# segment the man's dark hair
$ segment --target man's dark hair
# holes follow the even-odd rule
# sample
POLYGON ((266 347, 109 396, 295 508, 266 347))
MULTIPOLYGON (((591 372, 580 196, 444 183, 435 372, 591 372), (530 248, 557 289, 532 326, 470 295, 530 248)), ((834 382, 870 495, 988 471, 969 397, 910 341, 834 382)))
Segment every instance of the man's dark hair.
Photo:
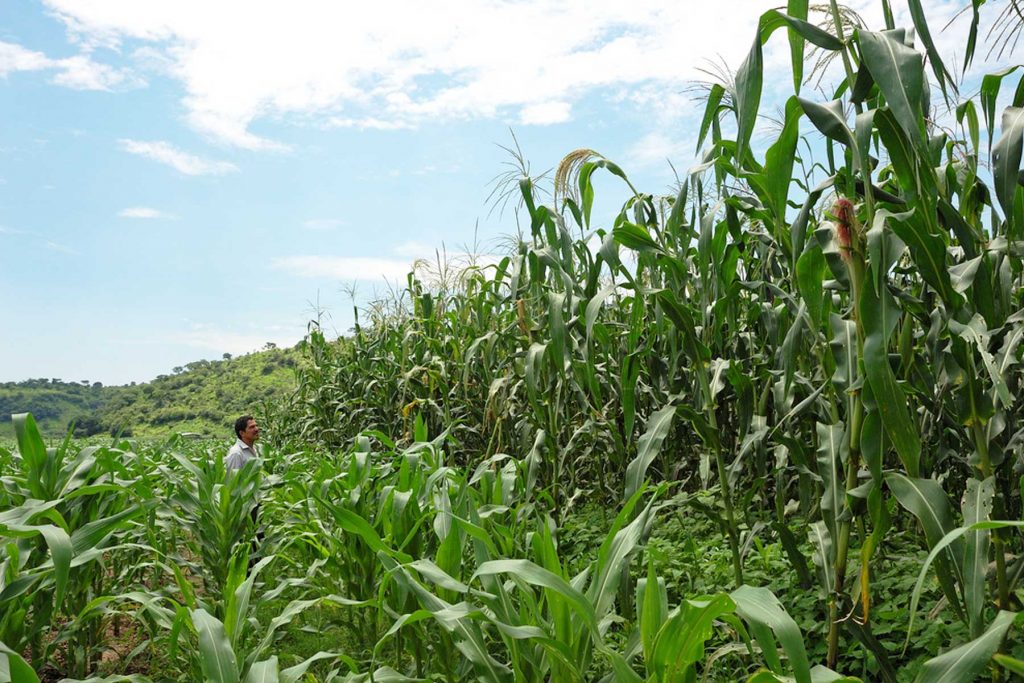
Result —
POLYGON ((244 432, 246 428, 249 421, 255 419, 250 415, 245 415, 236 419, 234 426, 236 436, 240 438, 242 432, 244 432))

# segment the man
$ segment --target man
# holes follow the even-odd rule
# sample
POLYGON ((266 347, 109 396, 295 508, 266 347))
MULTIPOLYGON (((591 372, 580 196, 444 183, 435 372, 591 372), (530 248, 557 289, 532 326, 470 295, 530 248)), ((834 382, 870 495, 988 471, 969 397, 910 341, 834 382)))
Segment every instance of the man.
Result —
POLYGON ((229 450, 225 460, 225 464, 228 470, 239 469, 251 460, 260 457, 259 451, 255 444, 260 434, 260 429, 254 418, 250 415, 245 415, 236 420, 234 427, 237 438, 236 442, 229 450))
MULTIPOLYGON (((225 459, 225 465, 228 472, 240 469, 248 462, 260 457, 260 453, 255 443, 261 433, 259 427, 252 415, 244 415, 236 420, 234 427, 237 439, 235 444, 230 448, 225 459)), ((249 559, 249 571, 254 566, 258 558, 259 547, 264 538, 264 533, 259 526, 260 504, 257 497, 251 511, 252 522, 256 527, 256 534, 252 541, 252 547, 249 559)))

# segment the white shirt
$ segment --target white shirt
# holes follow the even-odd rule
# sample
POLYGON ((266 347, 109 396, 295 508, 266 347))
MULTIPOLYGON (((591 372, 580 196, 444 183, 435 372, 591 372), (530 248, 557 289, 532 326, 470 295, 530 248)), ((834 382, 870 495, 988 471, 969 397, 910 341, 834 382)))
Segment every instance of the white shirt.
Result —
POLYGON ((225 459, 225 465, 228 470, 240 469, 251 460, 259 457, 259 452, 258 447, 254 444, 250 448, 242 439, 237 439, 235 444, 229 450, 225 459))

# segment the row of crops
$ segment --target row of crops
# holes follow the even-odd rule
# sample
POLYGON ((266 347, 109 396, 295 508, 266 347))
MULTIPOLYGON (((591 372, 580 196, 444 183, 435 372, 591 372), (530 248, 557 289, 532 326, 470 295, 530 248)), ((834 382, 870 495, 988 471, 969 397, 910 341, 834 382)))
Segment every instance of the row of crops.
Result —
MULTIPOLYGON (((360 437, 350 451, 334 456, 280 455, 262 483, 263 540, 253 547, 252 500, 262 476, 256 465, 229 476, 219 458, 176 440, 166 447, 130 451, 111 447, 45 448, 30 416, 15 419, 24 466, 25 502, 3 514, 7 537, 3 629, 6 680, 27 681, 56 670, 82 677, 98 668, 145 669, 148 675, 111 675, 102 680, 270 681, 457 680, 468 676, 482 680, 684 680, 706 661, 704 646, 710 638, 724 645, 717 623, 742 640, 744 649, 722 648, 717 679, 733 680, 737 672, 764 667, 805 680, 845 680, 820 666, 811 667, 799 627, 769 590, 747 586, 669 605, 666 583, 650 561, 638 571, 635 560, 661 509, 672 505, 663 487, 638 491, 609 522, 609 529, 584 569, 570 576, 554 521, 543 512, 535 460, 496 455, 470 471, 449 467, 440 442, 423 440, 399 452, 383 435, 360 437), (300 658, 288 630, 314 632, 318 650, 300 658)), ((766 672, 756 680, 784 680, 766 672)))
POLYGON ((225 447, 186 443, 44 446, 29 417, 17 417, 18 446, 0 454, 0 679, 108 676, 107 680, 306 680, 659 681, 1006 680, 1024 672, 1022 612, 1024 428, 1020 420, 1024 206, 1024 78, 1012 67, 960 84, 951 72, 969 69, 986 9, 976 2, 965 63, 947 65, 937 51, 920 2, 908 1, 910 29, 897 28, 888 2, 883 2, 886 29, 871 32, 847 9, 795 1, 763 15, 749 56, 730 82, 708 84, 698 143, 708 149, 670 197, 636 190, 620 167, 589 149, 569 154, 557 170, 551 191, 525 172, 504 188, 526 220, 516 247, 498 261, 415 271, 395 297, 361 311, 352 338, 332 343, 313 325, 294 398, 260 415, 271 441, 262 466, 228 477, 221 462, 225 447), (758 134, 765 42, 789 37, 794 89, 767 144, 758 134), (595 178, 624 184, 630 198, 610 220, 594 218, 595 178), (832 99, 800 92, 811 59, 816 75, 838 73, 832 99), (259 537, 251 513, 260 500, 259 537))

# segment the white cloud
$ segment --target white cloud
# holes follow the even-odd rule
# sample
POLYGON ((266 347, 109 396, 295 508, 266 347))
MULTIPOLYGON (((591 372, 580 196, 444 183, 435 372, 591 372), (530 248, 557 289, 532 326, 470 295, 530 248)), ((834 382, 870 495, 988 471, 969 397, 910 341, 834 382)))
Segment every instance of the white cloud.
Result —
POLYGON ((173 218, 173 215, 164 212, 150 207, 130 207, 121 210, 117 215, 122 218, 145 219, 162 219, 173 218))
POLYGON ((272 268, 303 277, 340 280, 403 280, 412 267, 412 260, 369 257, 357 257, 303 255, 277 258, 270 263, 272 268))
POLYGON ((481 267, 497 264, 501 257, 492 253, 468 253, 464 250, 448 251, 443 245, 437 246, 412 240, 400 244, 393 248, 394 257, 355 257, 341 256, 299 255, 276 258, 271 263, 271 268, 301 277, 327 279, 342 281, 404 281, 409 272, 415 270, 418 277, 430 283, 459 273, 472 266, 481 267))
POLYGON ((571 120, 571 105, 563 101, 556 101, 533 104, 523 107, 520 114, 520 122, 525 125, 544 125, 562 123, 571 120))
POLYGON ((22 71, 33 71, 44 70, 51 67, 52 61, 42 53, 29 50, 16 44, 0 41, 0 75, 5 77, 11 73, 22 71))
POLYGON ((88 54, 80 54, 67 58, 53 59, 41 52, 30 50, 18 44, 0 41, 0 77, 7 77, 10 73, 32 71, 54 71, 51 81, 55 84, 74 89, 107 91, 121 85, 137 85, 142 83, 127 71, 94 61, 88 54))
POLYGON ((675 89, 694 76, 700 58, 717 53, 737 65, 749 48, 758 14, 772 5, 753 7, 749 0, 722 0, 712 5, 664 0, 570 2, 527 0, 511 3, 482 3, 475 0, 453 0, 442 13, 432 4, 394 0, 359 4, 314 0, 285 7, 278 3, 247 3, 242 17, 236 4, 186 0, 169 3, 140 3, 135 0, 90 1, 46 0, 46 4, 67 24, 74 38, 84 44, 118 48, 131 41, 130 58, 158 65, 184 86, 182 101, 190 125, 219 140, 254 150, 280 145, 251 131, 255 120, 293 116, 299 121, 320 120, 331 126, 382 129, 405 128, 422 122, 504 117, 538 125, 569 121, 574 103, 597 89, 661 83, 675 89))
POLYGON ((638 140, 626 151, 625 160, 626 166, 630 168, 650 167, 659 165, 667 167, 670 160, 680 172, 684 172, 696 155, 694 149, 694 140, 687 138, 670 136, 658 131, 654 131, 645 135, 638 140))
POLYGON ((319 218, 315 219, 310 219, 303 222, 303 227, 309 230, 322 231, 326 231, 335 229, 344 225, 345 221, 341 219, 333 218, 319 218))
MULTIPOLYGON (((220 141, 250 149, 281 149, 282 145, 252 131, 260 120, 292 120, 336 127, 383 130, 413 127, 423 122, 499 118, 540 125, 570 121, 575 103, 594 94, 613 101, 615 91, 647 91, 657 94, 653 108, 630 102, 649 118, 670 117, 688 80, 702 77, 699 69, 716 55, 735 70, 749 51, 759 15, 779 2, 734 0, 700 3, 675 0, 634 0, 480 2, 476 0, 450 0, 440 12, 435 4, 396 0, 362 3, 310 0, 299 3, 248 3, 244 5, 203 0, 145 3, 134 0, 43 0, 68 28, 70 39, 84 50, 117 49, 139 70, 154 70, 180 82, 186 120, 196 129, 220 141)), ((931 0, 928 11, 934 34, 952 67, 959 60, 969 19, 962 18, 946 31, 941 27, 963 4, 963 0, 931 0)), ((765 66, 779 75, 765 82, 766 95, 788 86, 789 53, 785 32, 777 32, 765 50, 765 66)), ((872 26, 882 25, 877 0, 850 0, 846 2, 872 26)), ((3 58, 23 69, 39 69, 47 57, 22 49, 3 58)), ((898 25, 910 25, 906 6, 896 8, 898 25)), ((983 10, 983 24, 998 13, 983 10)))
POLYGON ((442 251, 444 247, 414 240, 410 240, 396 245, 393 250, 396 255, 410 259, 434 258, 437 251, 442 251))
POLYGON ((183 151, 164 141, 140 141, 128 139, 122 139, 118 142, 124 151, 151 159, 167 165, 186 175, 219 175, 239 171, 238 167, 229 162, 209 160, 183 151))
POLYGON ((360 119, 337 117, 330 117, 327 122, 328 127, 345 128, 354 128, 362 130, 393 130, 412 129, 416 127, 412 122, 399 120, 384 120, 373 117, 360 118, 360 119))

